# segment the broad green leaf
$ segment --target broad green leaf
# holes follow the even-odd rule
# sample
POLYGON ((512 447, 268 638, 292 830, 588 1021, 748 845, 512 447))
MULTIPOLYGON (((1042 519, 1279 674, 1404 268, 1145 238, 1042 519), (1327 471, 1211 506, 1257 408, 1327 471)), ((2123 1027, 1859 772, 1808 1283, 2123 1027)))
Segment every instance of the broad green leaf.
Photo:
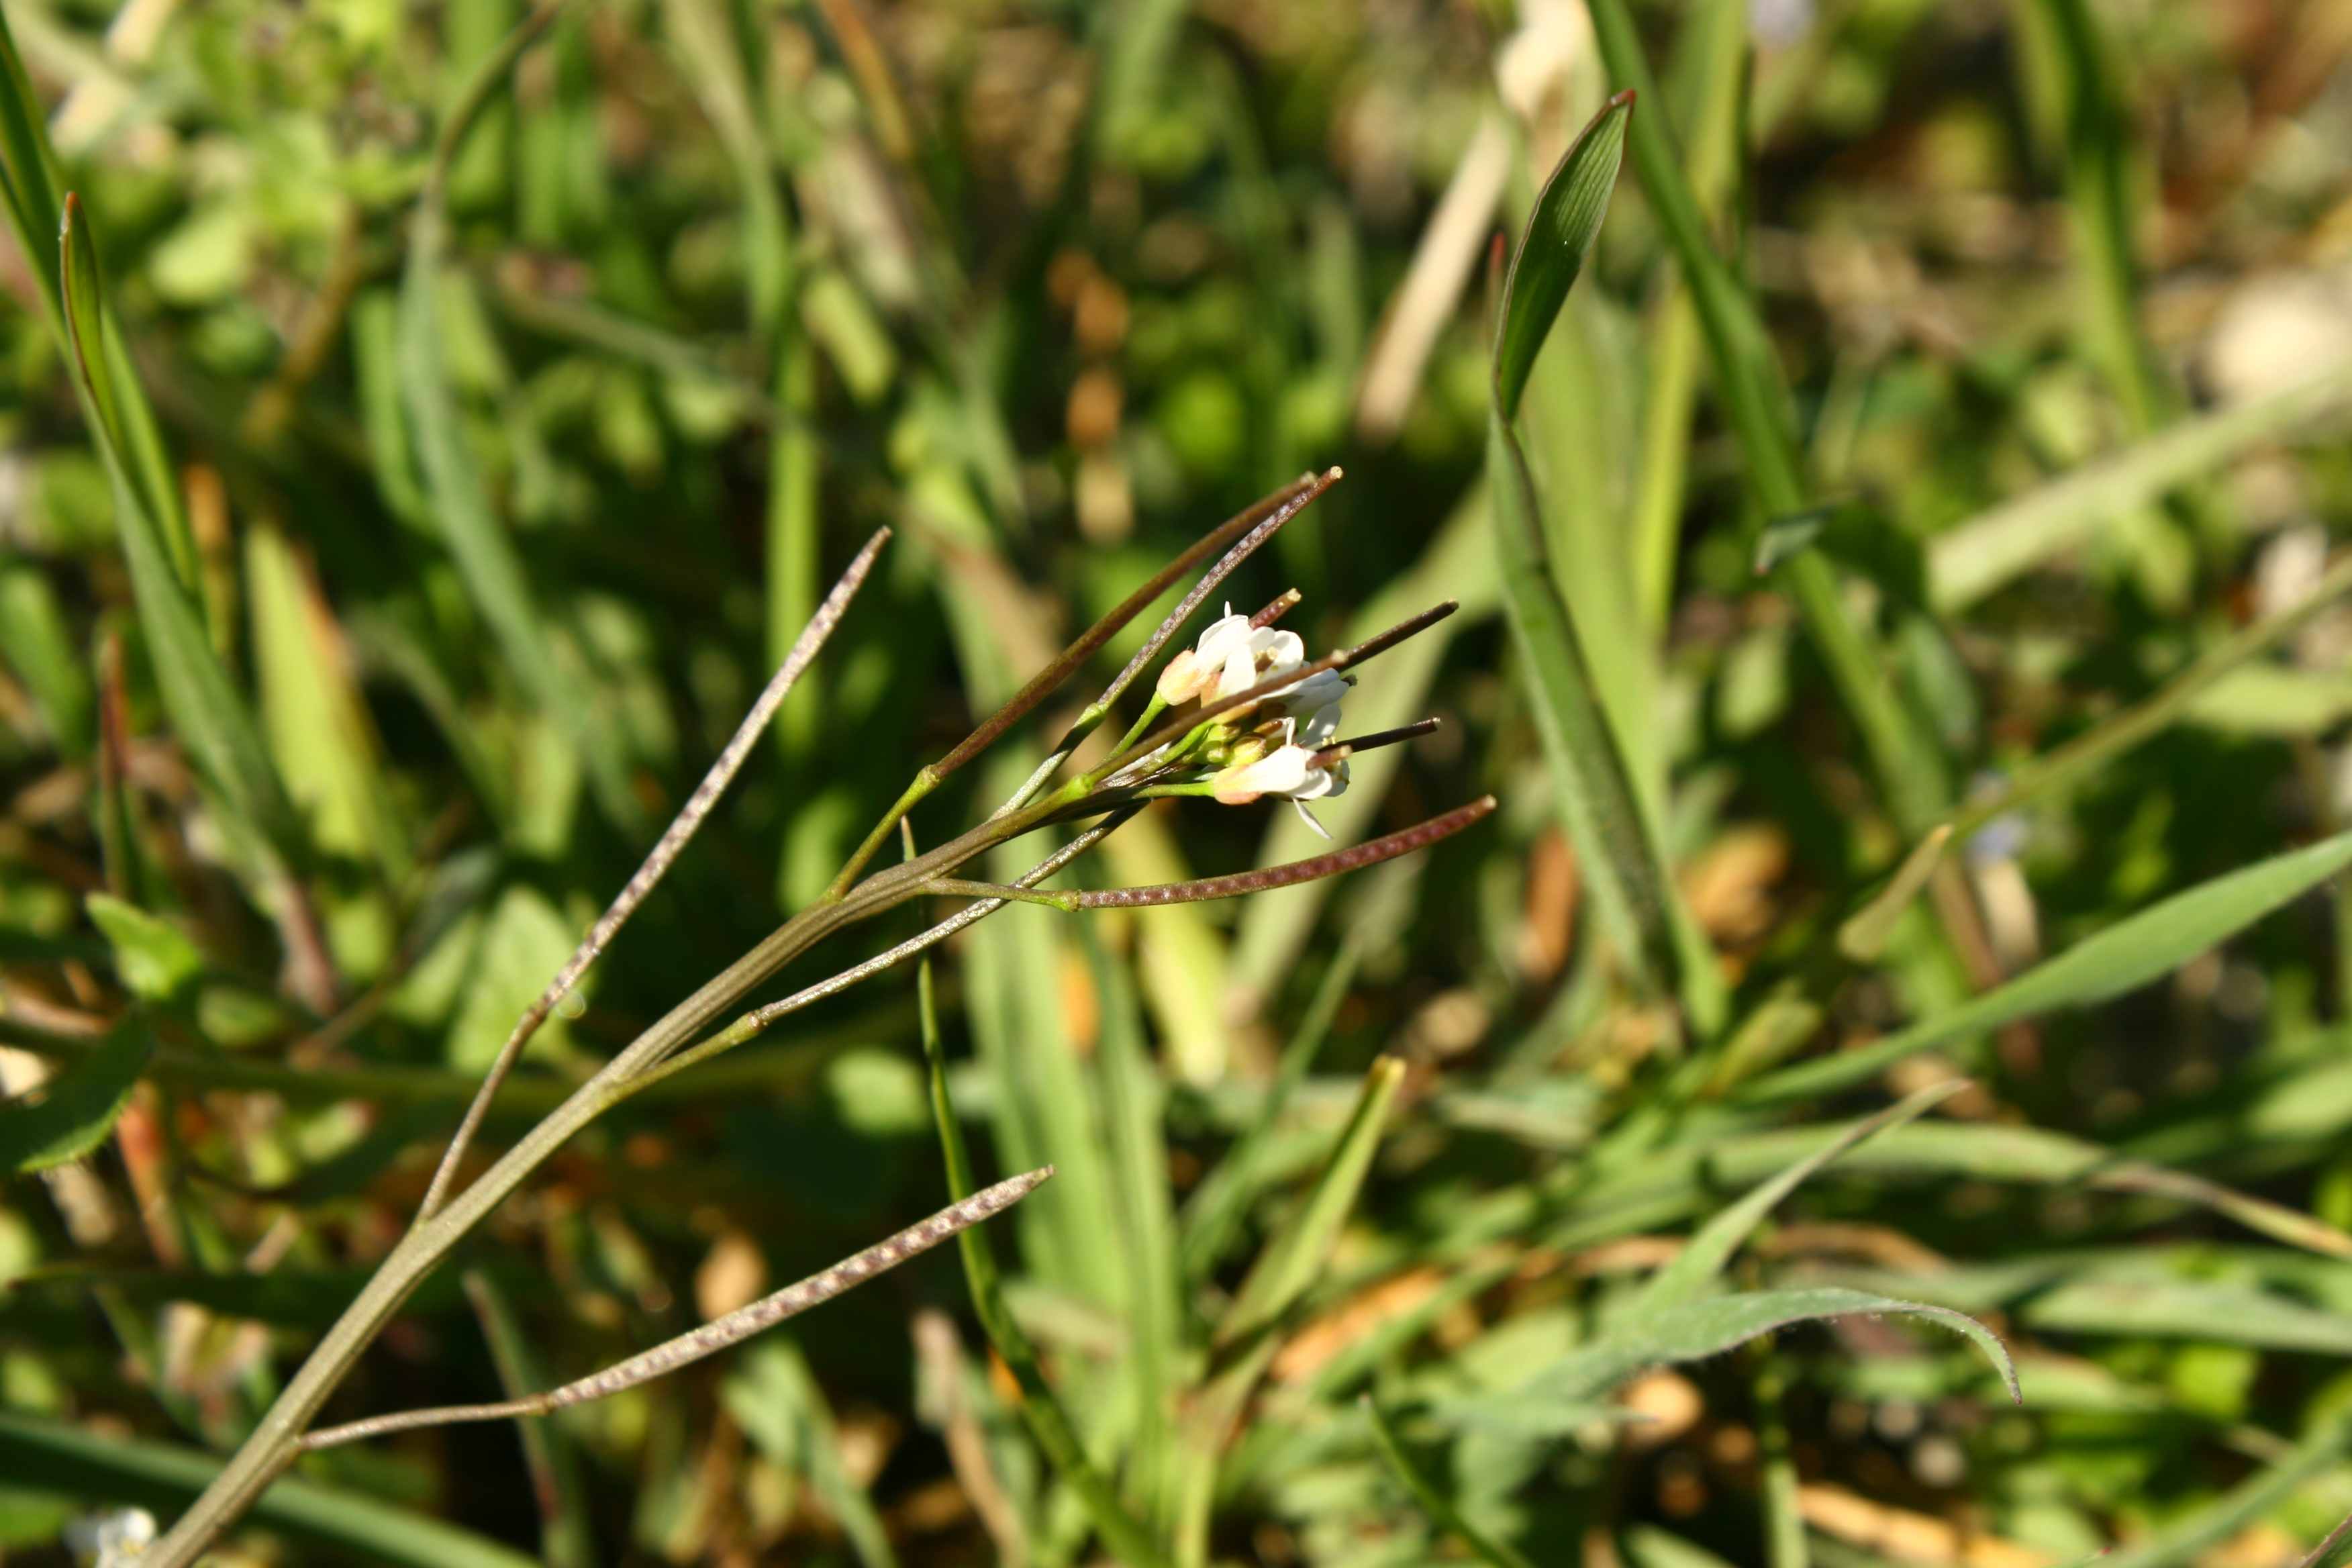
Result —
POLYGON ((142 1021, 127 1018, 93 1052, 69 1064, 37 1089, 0 1104, 0 1167, 19 1173, 49 1168, 88 1155, 106 1138, 122 1111, 153 1047, 153 1037, 142 1021))
MULTIPOLYGON (((0 1410, 0 1469, 12 1487, 53 1491, 93 1503, 140 1504, 168 1517, 184 1508, 216 1474, 224 1461, 204 1452, 109 1433, 104 1435, 35 1416, 0 1410)), ((359 1493, 289 1477, 278 1480, 252 1506, 253 1523, 326 1552, 417 1568, 538 1568, 533 1559, 495 1542, 421 1513, 401 1509, 359 1493)))
POLYGON ((205 629, 202 613, 175 570, 163 527, 141 495, 123 440, 118 392, 105 350, 105 316, 96 250, 76 196, 68 195, 58 241, 68 361, 93 443, 111 481, 121 537, 142 626, 166 710, 240 830, 289 862, 299 860, 299 839, 292 812, 252 718, 205 629))
POLYGON ((1449 1402, 1433 1412, 1451 1421, 1469 1417, 1486 1426, 1519 1422, 1530 1432, 1557 1432, 1557 1412, 1598 1400, 1645 1368, 1707 1359, 1764 1334, 1800 1323, 1856 1315, 1918 1317, 1961 1334, 1978 1346, 1998 1370, 2013 1400, 2021 1397, 2014 1365, 1999 1338, 1973 1319, 1944 1308, 1851 1289, 1825 1288, 1733 1294, 1685 1302, 1643 1321, 1631 1322, 1538 1372, 1519 1386, 1503 1393, 1449 1402))
POLYGON ((1955 1079, 1917 1091, 1894 1106, 1852 1125, 1818 1151, 1795 1163, 1709 1219, 1670 1262, 1649 1279, 1622 1310, 1621 1321, 1649 1318, 1693 1300, 1714 1281, 1737 1250, 1778 1204, 1815 1173, 1873 1136, 1912 1121, 1964 1086, 1965 1080, 1955 1079))
POLYGON ((1599 233, 1621 162, 1634 94, 1622 91, 1609 100, 1571 143, 1540 191, 1505 281, 1494 363, 1496 395, 1506 421, 1516 417, 1529 372, 1599 233))
POLYGON ((86 910, 111 943, 117 972, 128 990, 146 1001, 162 1002, 173 999, 203 970, 202 955, 185 935, 163 920, 110 895, 93 892, 86 899, 86 910))
POLYGON ((1937 1047, 2053 1009, 2087 1005, 2128 992, 2172 970, 2352 865, 2352 833, 2346 833, 2214 879, 2133 915, 2021 975, 1935 1018, 1914 1025, 1872 1046, 1790 1068, 1759 1080, 1737 1098, 1747 1103, 1814 1097, 1866 1079, 1893 1063, 1937 1047))

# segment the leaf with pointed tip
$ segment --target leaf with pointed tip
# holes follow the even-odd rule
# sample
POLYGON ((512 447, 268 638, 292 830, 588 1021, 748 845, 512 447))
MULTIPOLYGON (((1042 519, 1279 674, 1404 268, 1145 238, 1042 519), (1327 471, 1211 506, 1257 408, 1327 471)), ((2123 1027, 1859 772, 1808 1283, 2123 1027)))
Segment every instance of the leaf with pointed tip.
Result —
POLYGON ((299 860, 300 838, 292 808, 260 738, 258 728, 209 639, 199 607, 177 574, 163 525, 142 498, 132 457, 126 449, 121 405, 107 351, 103 284, 95 242, 77 195, 67 195, 58 239, 68 363, 95 448, 110 479, 138 616, 167 714, 233 820, 228 826, 257 847, 267 844, 287 861, 299 860))
POLYGON ((2000 1340, 1977 1321, 1951 1310, 1852 1289, 1828 1288, 1749 1292, 1683 1302, 1643 1321, 1630 1322, 1546 1366, 1513 1389, 1439 1405, 1432 1414, 1454 1423, 1519 1428, 1540 1434, 1558 1431, 1559 1412, 1601 1398, 1645 1368, 1704 1360, 1762 1335, 1799 1323, 1856 1315, 1906 1315, 1929 1320, 1967 1337, 1990 1359, 2013 1399, 2021 1398, 2014 1364, 2000 1340))
POLYGON ((117 972, 128 990, 146 1001, 169 1001, 203 970, 203 959, 188 938, 163 920, 109 894, 92 893, 86 899, 86 910, 112 946, 117 972))
POLYGON ((1627 90, 1612 98, 1588 124, 1560 159, 1538 196, 1505 283, 1494 362, 1496 392, 1506 418, 1515 418, 1531 368, 1598 235, 1619 170, 1634 96, 1627 90))
POLYGON ((2166 973, 2352 866, 2352 833, 2345 833, 2201 884, 2110 927, 2010 982, 1868 1047, 1791 1068, 1756 1082, 1737 1099, 1747 1103, 1816 1097, 1868 1079, 1895 1062, 1954 1040, 1984 1034, 2008 1023, 2059 1008, 2086 1005, 2119 995, 2166 973))
POLYGON ((39 1088, 0 1105, 0 1167, 17 1173, 42 1170, 83 1157, 103 1142, 121 1114, 153 1047, 152 1035, 134 1018, 121 1024, 96 1050, 68 1066, 39 1088))
POLYGON ((1853 1124, 1822 1148, 1793 1163, 1710 1218, 1667 1265, 1652 1277, 1623 1310, 1624 1321, 1653 1316, 1693 1300, 1716 1279, 1738 1248, 1778 1204, 1810 1178, 1857 1145, 1885 1131, 1908 1123, 1964 1086, 1967 1080, 1954 1078, 1918 1091, 1892 1107, 1853 1124))

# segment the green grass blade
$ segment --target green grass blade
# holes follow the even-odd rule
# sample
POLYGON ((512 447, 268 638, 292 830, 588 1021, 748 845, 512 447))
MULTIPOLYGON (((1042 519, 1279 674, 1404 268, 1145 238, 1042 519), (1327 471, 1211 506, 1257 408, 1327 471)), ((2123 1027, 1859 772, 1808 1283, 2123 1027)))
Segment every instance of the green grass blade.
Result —
POLYGON ((93 441, 114 490, 118 523, 141 623, 167 713, 239 826, 289 861, 299 861, 300 840, 294 815, 253 720, 205 631, 202 611, 175 570, 163 528, 141 495, 123 448, 118 414, 124 389, 117 384, 101 346, 107 330, 102 280, 95 245, 76 197, 68 194, 58 241, 68 362, 93 441))
POLYGON ((1264 1248, 1214 1331, 1212 1348, 1227 1350, 1257 1339, 1274 1327, 1319 1275, 1354 1205, 1385 1128, 1388 1113, 1404 1077, 1404 1063, 1385 1056, 1375 1063, 1305 1206, 1264 1248))
POLYGON ((1494 362, 1496 395, 1506 420, 1516 418, 1530 370, 1598 235, 1618 173, 1633 100, 1632 93, 1620 93, 1604 105, 1570 146, 1541 189, 1505 279, 1494 362))
MULTIPOLYGON (((598 1561, 586 1473, 580 1447, 562 1420, 522 1420, 513 1424, 531 1480, 531 1491, 541 1514, 541 1557, 546 1568, 593 1568, 598 1561)), ((518 1398, 557 1384, 509 1295, 490 1271, 478 1268, 467 1270, 462 1282, 488 1345, 506 1397, 518 1398)))
POLYGON ((1691 1301, 1714 1282, 1732 1256, 1779 1204, 1804 1182, 1867 1139, 1916 1119, 1964 1086, 1965 1080, 1954 1079, 1917 1091, 1895 1105, 1855 1123, 1817 1152, 1793 1163, 1709 1219, 1667 1265, 1652 1277, 1623 1308, 1623 1321, 1639 1321, 1691 1301))
POLYGON ((48 578, 28 564, 14 563, 0 566, 0 657, 31 694, 50 738, 62 756, 86 758, 94 748, 96 699, 89 676, 74 647, 63 605, 48 578))
POLYGON ((1430 1478, 1412 1463, 1391 1423, 1371 1394, 1364 1394, 1360 1401, 1383 1458, 1434 1524, 1462 1540, 1489 1568, 1533 1568, 1528 1560, 1507 1543, 1492 1538, 1470 1523, 1430 1478))
POLYGON ((1721 1023, 1724 1005, 1721 979, 1693 923, 1682 912, 1656 837, 1640 806, 1617 738, 1604 713, 1568 609, 1553 587, 1533 483, 1517 438, 1496 405, 1490 414, 1488 450, 1493 522, 1508 623, 1533 689, 1533 708, 1562 816, 1602 922, 1631 964, 1659 991, 1675 989, 1699 1032, 1710 1035, 1721 1023))
MULTIPOLYGON (((1717 388, 1748 463, 1749 484, 1767 516, 1796 515, 1811 504, 1794 435, 1795 420, 1769 336, 1751 300, 1709 242, 1705 221, 1664 118, 1664 99, 1657 93, 1627 0, 1594 0, 1590 9, 1599 47, 1612 79, 1653 106, 1633 119, 1626 140, 1637 175, 1682 268, 1715 367, 1717 388)), ((1815 553, 1801 552, 1777 574, 1796 601, 1810 633, 1862 736, 1890 807, 1909 834, 1925 833, 1943 809, 1950 789, 1936 745, 1896 700, 1885 676, 1887 666, 1845 608, 1832 568, 1815 553)))
MULTIPOLYGON (((0 1411, 0 1468, 14 1488, 51 1489, 89 1501, 146 1506, 167 1515, 184 1508, 220 1469, 220 1459, 196 1450, 111 1434, 103 1436, 74 1426, 10 1411, 0 1411)), ((348 1490, 290 1478, 279 1480, 253 1506, 253 1523, 326 1551, 356 1554, 369 1561, 422 1568, 538 1568, 535 1560, 481 1535, 348 1490)))
POLYGON ((2290 386, 2235 403, 2175 425, 1942 531, 1927 546, 1928 595, 1932 607, 1946 615, 1963 609, 2059 553, 2087 540, 2111 521, 2269 442, 2278 440, 2352 404, 2352 366, 2336 366, 2290 386))
POLYGON ((1435 1413, 1451 1421, 1472 1420, 1482 1426, 1511 1426, 1535 1432, 1557 1430, 1561 1412, 1585 1406, 1647 1367, 1703 1360, 1764 1335, 1799 1323, 1856 1315, 1900 1315, 1922 1318, 1961 1334, 1979 1347, 2000 1373, 2013 1399, 2020 1396, 2015 1368, 2001 1340, 1975 1320, 1950 1309, 1853 1289, 1825 1288, 1742 1293, 1689 1301, 1642 1321, 1627 1324, 1537 1372, 1521 1385, 1498 1394, 1475 1396, 1439 1405, 1435 1413))
POLYGON ((2259 863, 2184 891, 2106 929, 2015 979, 1933 1019, 1920 1022, 1869 1047, 1783 1070, 1759 1080, 1735 1098, 1745 1103, 1773 1102, 1832 1092, 1867 1079, 1891 1064, 1928 1049, 2056 1008, 2083 1006, 2121 994, 2172 970, 2352 865, 2352 832, 2259 863))
POLYGON ((1164 1117, 1164 1092, 1146 1044, 1141 1009, 1132 982, 1088 927, 1080 937, 1099 1004, 1102 1024, 1097 1056, 1110 1163, 1110 1184, 1127 1284, 1128 1347, 1120 1368, 1132 1388, 1137 1434, 1128 1467, 1129 1496, 1139 1496, 1147 1518, 1162 1513, 1170 1478, 1168 1436, 1175 1417, 1176 1366, 1182 1318, 1164 1117))
POLYGON ((97 1049, 58 1072, 38 1089, 0 1104, 0 1167, 16 1174, 43 1170, 83 1157, 103 1142, 121 1115, 154 1046, 152 1033, 135 1016, 118 1026, 97 1049))
MULTIPOLYGON (((959 1233, 958 1245, 976 1316, 1022 1391, 1017 1409, 1053 1468, 1076 1494, 1104 1542, 1120 1561, 1136 1568, 1166 1568, 1166 1560, 1144 1526, 1131 1516, 1087 1453, 1061 1402, 1045 1378, 1034 1348, 1007 1307, 992 1245, 980 1226, 959 1233)), ((931 1103, 951 1196, 959 1203, 977 1189, 971 1159, 950 1093, 943 1044, 939 1032, 930 963, 926 959, 918 969, 919 1006, 931 1103)))

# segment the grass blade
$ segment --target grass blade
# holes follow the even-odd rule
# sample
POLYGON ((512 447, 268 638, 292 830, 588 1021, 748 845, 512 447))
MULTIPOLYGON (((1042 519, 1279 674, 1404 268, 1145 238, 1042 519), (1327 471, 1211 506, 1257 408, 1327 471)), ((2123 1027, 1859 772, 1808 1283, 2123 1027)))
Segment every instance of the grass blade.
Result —
MULTIPOLYGON (((1143 1525, 1126 1510, 1108 1480, 1090 1460, 1063 1405, 1042 1373, 1034 1348, 1006 1305, 993 1246, 979 1226, 960 1232, 957 1239, 976 1316, 1021 1390, 1019 1413, 1055 1470, 1078 1497, 1105 1544, 1124 1563, 1138 1568, 1166 1568, 1166 1560, 1143 1525)), ((971 1163, 950 1093, 943 1045, 939 1032, 930 963, 927 959, 919 966, 917 986, 931 1102, 951 1197, 961 1203, 976 1190, 971 1163)))
POLYGON ((1505 279, 1494 361, 1496 395, 1506 420, 1516 418, 1527 380, 1600 230, 1620 165, 1634 95, 1629 91, 1612 97, 1568 149, 1540 191, 1505 279))
POLYGON ((1832 1092, 1867 1079, 1891 1064, 1933 1047, 2053 1009, 2087 1005, 2130 991, 2185 963, 2352 865, 2352 832, 2208 881, 2122 921, 2000 987, 1868 1047, 1769 1075, 1735 1098, 1744 1103, 1765 1103, 1832 1092))
POLYGON ((1461 1539, 1479 1559, 1494 1568, 1532 1568, 1528 1560, 1507 1543, 1486 1535, 1470 1523, 1423 1472, 1413 1465, 1391 1423, 1371 1394, 1366 1394, 1360 1401, 1382 1456, 1435 1525, 1461 1539))
POLYGON ((198 604, 176 570, 164 529, 140 489, 126 451, 120 415, 128 390, 118 384, 104 349, 108 331, 102 277, 93 239, 77 196, 68 194, 58 232, 60 285, 68 363, 94 444, 113 489, 120 532, 140 619, 166 710, 237 825, 288 861, 299 863, 300 844, 294 815, 251 715, 213 647, 198 604))

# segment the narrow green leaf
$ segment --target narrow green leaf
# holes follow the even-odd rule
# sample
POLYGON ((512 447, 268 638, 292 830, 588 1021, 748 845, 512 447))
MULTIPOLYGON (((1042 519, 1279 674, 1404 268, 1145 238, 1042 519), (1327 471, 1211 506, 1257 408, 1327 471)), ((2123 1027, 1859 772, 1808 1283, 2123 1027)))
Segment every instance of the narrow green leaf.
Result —
POLYGON ((2128 918, 2007 983, 1932 1019, 1914 1025, 1870 1047, 1791 1068, 1758 1081, 1736 1099, 1748 1104, 1817 1096, 1867 1079, 1893 1063, 1951 1041, 1988 1032, 2010 1022, 2062 1007, 2084 1006, 2123 994, 2164 974, 2352 865, 2352 832, 2210 880, 2128 918))
POLYGON ((95 247, 76 196, 68 194, 58 238, 69 363, 93 443, 112 484, 119 527, 138 612, 166 710, 233 819, 230 826, 291 863, 301 859, 296 820, 252 718, 205 630, 201 610, 176 572, 163 525, 143 500, 121 442, 118 395, 105 353, 102 286, 95 247))
POLYGON ((87 758, 95 742, 95 698, 89 678, 68 631, 64 608, 47 576, 29 564, 19 563, 0 566, 0 656, 32 695, 49 736, 62 756, 87 758))
POLYGON ((1836 939, 1839 952, 1854 963, 1872 963, 1882 954, 1896 924, 1931 879, 1952 836, 1952 825, 1947 823, 1931 831, 1906 857, 1884 888, 1839 927, 1836 939))
POLYGON ((1712 1217, 1669 1263, 1651 1278, 1622 1309, 1622 1321, 1640 1321, 1691 1301, 1714 1281, 1737 1250, 1778 1204, 1814 1174, 1859 1144, 1879 1133, 1912 1121, 1966 1085, 1966 1080, 1955 1079, 1917 1091, 1894 1106, 1853 1124, 1822 1148, 1792 1164, 1712 1217))
POLYGON ((117 971, 126 988, 143 1000, 160 1002, 171 1000, 203 970, 203 958, 189 939, 168 922, 109 894, 92 893, 85 900, 88 913, 111 943, 117 971))
POLYGON ((1927 574, 1932 607, 1946 614, 1963 609, 2041 563, 2090 539, 2101 528, 2178 486, 2352 405, 2352 367, 2339 364, 2288 387, 2187 419, 1943 531, 1927 547, 1927 574))
POLYGON ((103 1142, 123 1110, 152 1047, 153 1037, 141 1021, 127 1018, 96 1050, 63 1069, 38 1089, 0 1104, 0 1167, 17 1173, 41 1170, 83 1157, 103 1142))
POLYGON ((1538 500, 1523 452, 1498 404, 1490 409, 1488 458, 1492 516, 1507 619, 1533 689, 1532 706, 1559 801, 1560 813, 1604 927, 1633 965, 1658 989, 1672 976, 1701 1032, 1711 1033, 1722 1021, 1722 983, 1702 937, 1679 906, 1657 838, 1640 806, 1616 735, 1608 722, 1569 611, 1552 585, 1538 500))
POLYGON ((1451 1422, 1547 1433, 1559 1431, 1558 1412, 1601 1398, 1645 1368, 1707 1359, 1751 1340, 1794 1324, 1854 1315, 1918 1317, 1958 1332, 1977 1345, 1998 1370, 2013 1400, 2021 1398, 2014 1365, 2000 1339, 1975 1320, 1948 1309, 1851 1289, 1826 1288, 1742 1293, 1685 1302, 1644 1321, 1632 1322, 1538 1371, 1518 1386, 1501 1394, 1455 1400, 1435 1407, 1433 1413, 1451 1422))
POLYGON ((1404 1077, 1404 1063, 1385 1056, 1376 1061, 1307 1202, 1284 1229, 1270 1240, 1244 1281, 1213 1335, 1213 1347, 1229 1348, 1252 1341, 1276 1323, 1321 1273, 1357 1197, 1384 1131, 1388 1113, 1404 1077))
POLYGON ((1506 279, 1494 360, 1496 395, 1506 419, 1516 418, 1529 372, 1599 233, 1620 166, 1635 94, 1623 90, 1608 100, 1570 145, 1541 189, 1506 279))
POLYGON ((1369 1393, 1360 1400, 1382 1456, 1435 1525, 1461 1539, 1489 1568, 1532 1568, 1528 1560, 1504 1542, 1492 1538, 1470 1523, 1432 1479, 1411 1461, 1391 1420, 1369 1393))
MULTIPOLYGON (((1107 1547, 1122 1562, 1141 1568, 1165 1568, 1167 1561, 1144 1526, 1127 1510, 1106 1478, 1088 1457, 1070 1417, 1040 1368, 1035 1348, 1006 1306, 997 1259, 985 1226, 969 1226, 958 1235, 959 1248, 976 1316, 1022 1392, 1016 1408, 1054 1468, 1076 1493, 1107 1547)), ((931 1103, 950 1194, 959 1202, 977 1189, 973 1168, 950 1095, 934 997, 931 965, 927 958, 918 967, 919 1027, 928 1068, 931 1103)))
MULTIPOLYGON (((594 1568, 599 1560, 586 1474, 579 1444, 562 1421, 524 1420, 514 1424, 531 1480, 531 1493, 541 1513, 541 1556, 547 1568, 594 1568)), ((488 1345, 506 1397, 522 1397, 557 1384, 509 1295, 488 1269, 467 1268, 462 1281, 488 1345)))
MULTIPOLYGON (((185 1507, 221 1468, 220 1458, 196 1450, 81 1428, 10 1411, 0 1411, 0 1468, 13 1487, 54 1491, 91 1502, 142 1505, 169 1515, 185 1507)), ((422 1568, 537 1568, 533 1559, 475 1533, 354 1492, 290 1478, 278 1480, 252 1507, 255 1524, 336 1553, 352 1552, 383 1563, 422 1568)))

